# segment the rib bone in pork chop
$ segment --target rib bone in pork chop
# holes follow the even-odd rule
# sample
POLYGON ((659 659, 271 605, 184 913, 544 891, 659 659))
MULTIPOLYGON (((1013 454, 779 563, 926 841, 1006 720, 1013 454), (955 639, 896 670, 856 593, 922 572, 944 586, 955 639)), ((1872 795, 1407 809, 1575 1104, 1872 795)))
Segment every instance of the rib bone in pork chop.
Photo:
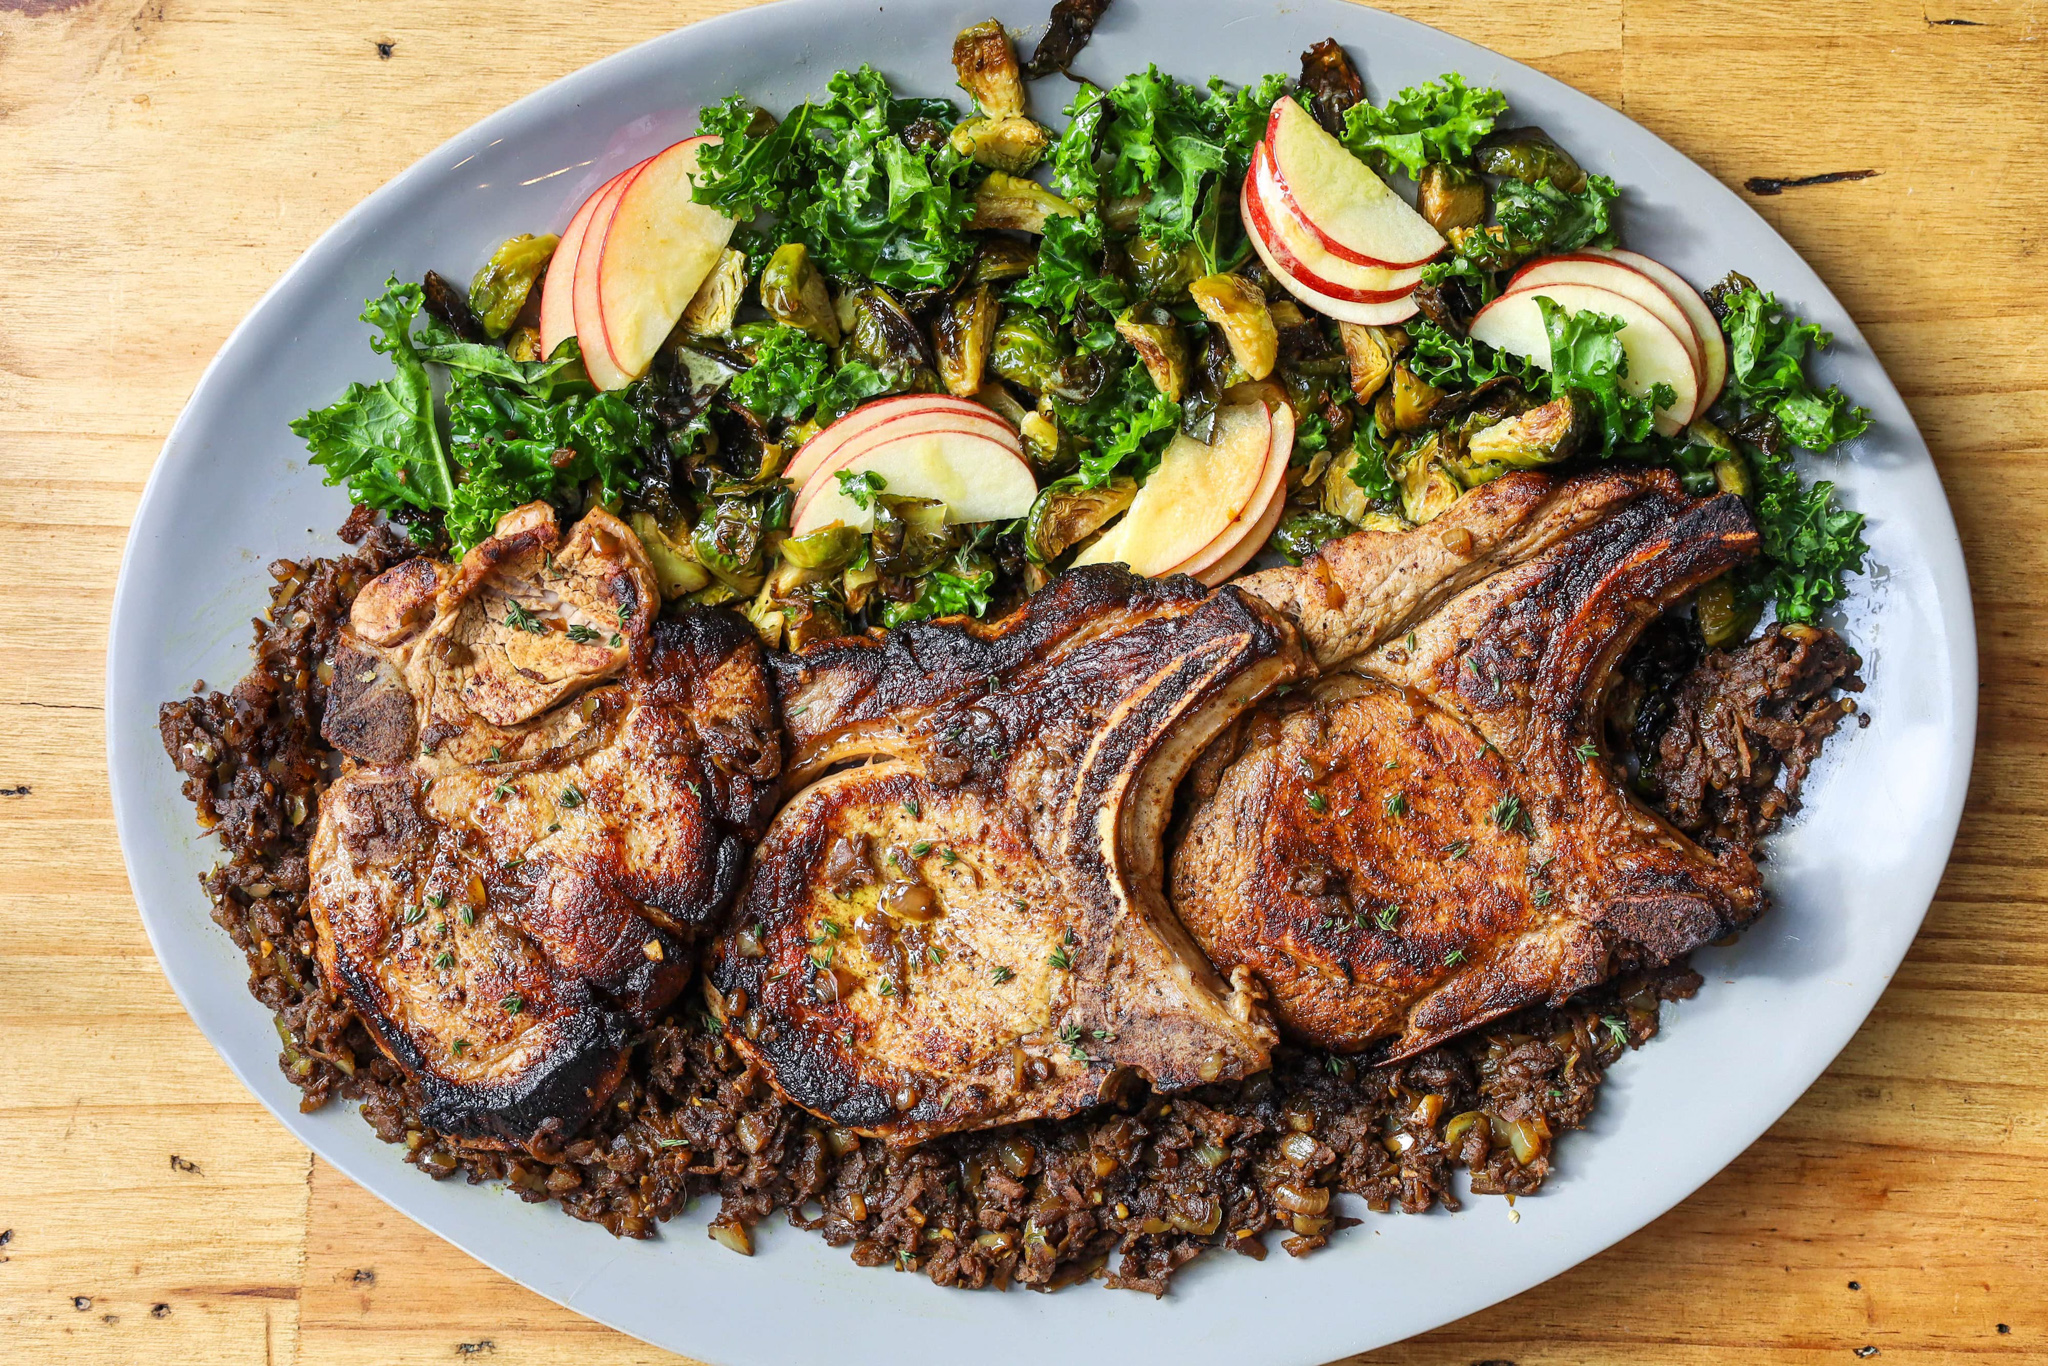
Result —
POLYGON ((1666 961, 1748 923, 1762 906, 1758 876, 1745 850, 1709 853, 1628 798, 1621 769, 1601 751, 1600 708, 1618 662, 1645 626, 1700 585, 1757 553, 1757 534, 1738 498, 1689 499, 1667 472, 1554 480, 1514 473, 1470 493, 1433 524, 1402 534, 1360 533, 1331 544, 1301 567, 1250 575, 1242 587, 1294 615, 1326 675, 1312 690, 1262 706, 1205 756, 1172 865, 1172 895, 1181 919, 1222 971, 1250 970, 1269 988, 1282 1028, 1316 1045, 1353 1051, 1390 1038, 1390 1056, 1406 1056, 1533 1001, 1559 1001, 1631 964, 1666 961))
POLYGON ((1132 1074, 1164 1090, 1253 1073, 1267 1067, 1273 1031, 1245 975, 1220 979, 1163 904, 1161 844, 1175 786, 1211 738, 1263 694, 1310 671, 1291 624, 1232 588, 1213 593, 1186 577, 1147 582, 1108 565, 1073 571, 996 624, 954 618, 827 644, 789 661, 779 680, 793 780, 813 780, 776 815, 710 973, 732 1042, 793 1102, 854 1131, 899 1141, 1078 1111, 1132 1074))
POLYGON ((381 1046, 420 1089, 430 1126, 485 1145, 523 1144, 552 1119, 560 1137, 575 1131, 621 1080, 629 1035, 648 1026, 689 980, 698 935, 732 897, 772 796, 780 761, 768 680, 753 631, 735 614, 706 610, 655 623, 659 591, 637 540, 615 517, 594 510, 563 537, 547 504, 515 510, 456 566, 422 558, 394 568, 362 589, 337 649, 323 733, 350 758, 323 797, 310 861, 310 907, 325 979, 345 992, 381 1046))

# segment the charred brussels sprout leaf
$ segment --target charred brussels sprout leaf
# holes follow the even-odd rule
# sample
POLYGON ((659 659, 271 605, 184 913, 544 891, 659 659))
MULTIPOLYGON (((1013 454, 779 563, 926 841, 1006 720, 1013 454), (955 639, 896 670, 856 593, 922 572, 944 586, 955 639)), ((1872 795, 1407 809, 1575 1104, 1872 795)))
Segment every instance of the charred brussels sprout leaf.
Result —
POLYGON ((968 280, 969 284, 1000 284, 1023 277, 1031 271, 1038 254, 1036 246, 1011 237, 991 237, 984 240, 979 248, 968 280))
POLYGON ((764 555, 763 506, 756 500, 743 498, 717 499, 692 531, 691 547, 696 559, 712 576, 741 594, 749 594, 759 589, 764 555))
POLYGON ((1430 162, 1467 162, 1476 146, 1492 131, 1495 119, 1507 109, 1506 97, 1496 89, 1468 87, 1458 73, 1449 73, 1436 80, 1402 91, 1382 108, 1361 102, 1348 109, 1342 139, 1354 153, 1382 170, 1394 169, 1416 178, 1430 162))
POLYGON ((995 119, 1025 113, 1026 95, 1017 55, 1007 32, 998 20, 990 19, 966 28, 957 35, 952 50, 952 59, 960 85, 971 95, 981 110, 995 119))
POLYGON ((811 260, 807 248, 801 243, 786 243, 774 252, 762 273, 758 290, 763 308, 779 323, 802 330, 830 347, 839 345, 841 332, 825 280, 811 260))
POLYGON ((924 329, 895 294, 880 285, 866 285, 849 290, 845 297, 850 301, 852 322, 846 330, 843 354, 849 361, 861 363, 890 378, 898 389, 924 389, 932 387, 934 364, 924 329))
POLYGON ((1170 302, 1186 296, 1190 285, 1205 273, 1202 252, 1192 243, 1176 247, 1167 247, 1150 238, 1136 237, 1125 244, 1132 286, 1141 297, 1170 302))
POLYGON ((1138 485, 1134 479, 1122 476, 1094 489, 1085 486, 1077 479, 1063 479, 1042 489, 1027 517, 1024 533, 1025 552, 1033 562, 1048 566, 1127 509, 1135 497, 1138 485))
POLYGON ((948 392, 959 397, 971 397, 981 389, 1000 310, 992 289, 985 285, 958 292, 935 318, 933 329, 939 372, 948 392))
POLYGON ((1271 547, 1291 564, 1299 565, 1323 545, 1332 540, 1349 534, 1354 528, 1343 518, 1323 511, 1293 510, 1283 517, 1271 541, 1271 547))
POLYGON ((1576 160, 1540 128, 1522 127, 1503 131, 1487 138, 1476 150, 1474 161, 1479 171, 1532 185, 1546 181, 1567 194, 1577 194, 1586 188, 1587 176, 1576 160))
POLYGON ((1116 322, 1116 332, 1135 350, 1160 393, 1172 400, 1179 401, 1185 390, 1188 374, 1188 349, 1176 319, 1166 309, 1153 305, 1139 304, 1126 311, 1116 322))
POLYGON ((1346 52, 1333 38, 1324 38, 1303 53, 1298 87, 1308 98, 1308 107, 1320 124, 1334 136, 1344 132, 1344 117, 1351 107, 1365 102, 1367 96, 1362 78, 1346 52))
POLYGON ((1406 363, 1394 366, 1392 390, 1394 431, 1403 433, 1414 432, 1428 425, 1432 413, 1445 396, 1443 391, 1417 376, 1406 363))
POLYGON ((833 526, 806 535, 785 540, 781 547, 782 558, 789 564, 806 571, 834 571, 851 562, 860 549, 860 532, 845 526, 833 526))
POLYGON ((919 578, 943 564, 959 546, 958 532, 946 523, 944 504, 932 500, 882 495, 873 498, 875 520, 869 543, 869 562, 884 577, 908 581, 919 578))
POLYGON ((503 242, 472 280, 467 303, 489 337, 499 338, 510 330, 527 304, 532 291, 552 257, 559 240, 554 233, 538 237, 522 233, 503 242))
POLYGON ((1095 25, 1109 6, 1110 0, 1057 0, 1052 10, 1046 36, 1040 40, 1024 70, 1029 77, 1036 78, 1057 72, 1067 74, 1070 66, 1091 37, 1095 25))

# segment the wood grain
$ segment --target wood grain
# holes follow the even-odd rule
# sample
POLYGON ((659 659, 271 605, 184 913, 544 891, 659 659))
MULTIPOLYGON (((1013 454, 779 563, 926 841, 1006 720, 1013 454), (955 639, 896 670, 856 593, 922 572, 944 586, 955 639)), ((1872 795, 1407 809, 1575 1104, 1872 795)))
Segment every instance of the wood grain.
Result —
MULTIPOLYGON (((555 1308, 418 1230, 310 1156, 237 1085, 170 996, 133 913, 104 793, 100 670, 113 579, 128 522, 158 446, 208 358, 267 285, 338 215, 429 148, 511 99, 610 52, 741 0, 619 0, 555 8, 510 0, 362 0, 327 7, 281 0, 0 0, 0 229, 12 266, 0 291, 0 1004, 0 1141, 15 1155, 0 1188, 0 1335, 14 1361, 84 1363, 656 1362, 677 1360, 555 1308)), ((1970 561, 1983 659, 1982 731, 1968 815, 1933 914, 1892 987, 1842 1058, 1776 1127, 1693 1199, 1621 1246, 1507 1304, 1360 1361, 1403 1363, 1839 1362, 1871 1346, 1889 1363, 2048 1357, 2047 1094, 2038 1060, 2048 1037, 2048 683, 2044 671, 2048 354, 2036 332, 2047 312, 2048 2, 1977 0, 1600 0, 1560 7, 1419 1, 1392 7, 1533 64, 1624 110, 1729 182, 1867 168, 1878 176, 1752 200, 1843 296, 1904 393, 1939 462, 1970 561)))

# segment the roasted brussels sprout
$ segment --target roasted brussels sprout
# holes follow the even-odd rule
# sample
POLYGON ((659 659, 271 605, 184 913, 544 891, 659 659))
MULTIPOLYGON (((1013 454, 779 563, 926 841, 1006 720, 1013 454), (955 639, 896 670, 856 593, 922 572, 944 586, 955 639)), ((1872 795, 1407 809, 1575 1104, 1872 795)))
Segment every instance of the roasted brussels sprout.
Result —
MULTIPOLYGON (((1714 490, 1749 499, 1753 492, 1753 482, 1748 464, 1732 438, 1716 424, 1704 417, 1690 423, 1686 432, 1690 449, 1681 453, 1681 466, 1696 469, 1701 462, 1711 474, 1714 490), (1691 456, 1698 463, 1689 463, 1685 456, 1691 456)), ((1694 492, 1704 492, 1692 482, 1693 476, 1688 475, 1688 488, 1694 492)))
POLYGON ((728 248, 722 251, 718 261, 683 313, 679 324, 685 335, 701 338, 723 336, 731 331, 747 280, 747 257, 738 250, 728 248))
POLYGON ((472 280, 468 296, 469 306, 490 338, 499 338, 513 327, 552 257, 559 240, 553 233, 538 237, 522 233, 502 243, 472 280))
POLYGON ((870 539, 870 562, 882 577, 906 580, 920 577, 943 563, 959 545, 958 533, 945 523, 946 505, 935 500, 884 495, 875 498, 875 525, 870 539))
POLYGON ((971 397, 998 414, 1014 429, 1021 429, 1030 414, 1001 382, 985 382, 971 397))
POLYGON ((649 512, 634 512, 629 522, 641 542, 655 573, 663 598, 667 600, 703 590, 711 581, 711 575, 695 558, 688 545, 676 543, 649 512))
POLYGON ((1191 285, 1204 273, 1201 255, 1192 243, 1181 247, 1164 247, 1152 238, 1134 237, 1124 247, 1130 268, 1131 282, 1138 294, 1147 298, 1171 302, 1186 296, 1191 285))
POLYGON ((823 275, 811 261, 806 247, 801 243, 787 243, 776 250, 763 270, 759 286, 762 305, 776 321, 803 330, 829 346, 838 346, 842 338, 841 328, 823 275))
POLYGON ((1344 115, 1351 106, 1365 100, 1366 92, 1361 76, 1343 48, 1332 38, 1326 38, 1303 52, 1299 88, 1308 98, 1308 107, 1319 123, 1331 134, 1341 136, 1344 131, 1344 115))
POLYGON ((1324 544, 1350 533, 1353 528, 1346 519, 1323 511, 1298 509, 1290 511, 1281 519, 1270 545, 1290 563, 1299 565, 1324 544))
POLYGON ((1355 458, 1347 452, 1343 460, 1333 459, 1324 471, 1320 484, 1320 502, 1324 512, 1343 518, 1354 526, 1375 510, 1372 501, 1361 486, 1348 476, 1355 458))
POLYGON ((1394 368, 1391 390, 1393 403, 1392 430, 1400 432, 1413 432, 1427 426, 1431 413, 1444 396, 1444 392, 1420 378, 1406 364, 1397 364, 1394 368))
POLYGON ((535 327, 518 327, 505 337, 504 346, 511 359, 524 363, 545 359, 540 352, 539 334, 535 327))
POLYGON ((1027 517, 1023 538, 1027 555, 1035 564, 1050 565, 1130 507, 1137 491, 1136 480, 1126 477, 1112 480, 1108 485, 1094 489, 1083 487, 1078 479, 1063 479, 1042 488, 1027 517))
POLYGON ((1115 329, 1136 351, 1159 392, 1168 399, 1178 402, 1184 393, 1188 377, 1188 349, 1176 319, 1162 306, 1141 303, 1130 307, 1117 321, 1115 329))
POLYGON ((981 388, 1000 309, 993 289, 985 285, 961 290, 940 310, 932 326, 940 375, 948 392, 959 397, 970 397, 981 388))
POLYGON ((992 339, 990 357, 996 375, 1037 396, 1045 392, 1065 355, 1058 333, 1046 318, 1030 310, 1012 309, 1001 319, 992 339))
POLYGON ((993 18, 963 29, 956 37, 951 57, 961 86, 968 91, 983 112, 995 118, 1023 114, 1027 106, 1021 68, 1013 45, 1001 22, 993 18))
POLYGON ((1403 464, 1396 481, 1400 491, 1403 513, 1410 522, 1420 525, 1433 521, 1454 503, 1462 492, 1460 485, 1445 469, 1438 459, 1440 448, 1437 439, 1433 437, 1411 454, 1403 464))
POLYGON ((1472 432, 1466 439, 1465 469, 1480 475, 1479 483, 1509 468, 1525 468, 1555 463, 1574 455, 1593 427, 1593 418, 1584 400, 1573 390, 1561 398, 1472 432))
POLYGON ((848 567, 841 577, 840 585, 842 598, 849 612, 858 613, 862 611, 880 580, 881 574, 871 559, 848 567))
POLYGON ((1361 404, 1370 404, 1392 372, 1394 362, 1407 336, 1402 330, 1344 322, 1338 325, 1349 366, 1351 389, 1354 397, 1361 404))
POLYGON ((1077 455, 1073 443, 1050 416, 1042 412, 1032 412, 1025 417, 1019 429, 1026 459, 1040 479, 1065 473, 1077 463, 1077 455))
POLYGON ((1001 171, 991 171, 973 194, 974 213, 968 227, 983 230, 1010 230, 1042 235, 1046 219, 1055 216, 1081 217, 1081 211, 1077 206, 1047 190, 1035 182, 1001 171))
POLYGON ((1695 595, 1695 617, 1704 644, 1710 648, 1720 648, 1743 643, 1761 618, 1761 604, 1738 593, 1732 578, 1725 574, 1701 587, 1695 595))
POLYGON ((762 503, 751 498, 717 498, 696 524, 689 543, 695 559, 714 578, 741 594, 753 594, 761 584, 764 536, 762 503))
POLYGON ((1438 232, 1446 234, 1455 228, 1469 228, 1483 221, 1487 211, 1487 198, 1484 185, 1477 177, 1461 168, 1442 162, 1432 162, 1425 167, 1419 183, 1418 207, 1422 215, 1438 232))
POLYGON ((860 533, 851 527, 836 525, 806 535, 789 537, 780 544, 780 556, 785 563, 801 571, 834 571, 849 563, 859 551, 860 533))
POLYGON ((1200 312, 1222 333, 1237 363, 1251 380, 1262 380, 1271 374, 1277 359, 1278 335, 1264 295, 1255 283, 1239 274, 1213 274, 1196 280, 1188 288, 1200 312))
POLYGON ((1533 126, 1500 131, 1485 139, 1475 151, 1475 163, 1481 171, 1531 184, 1547 180, 1557 189, 1576 194, 1585 188, 1586 175, 1575 159, 1541 129, 1533 126))
POLYGON ((967 280, 968 284, 1000 284, 1027 275, 1036 263, 1037 245, 1011 237, 988 237, 981 242, 967 280))
POLYGON ((980 165, 1016 176, 1026 175, 1042 161, 1053 140, 1051 131, 1027 117, 1017 115, 997 118, 970 118, 956 125, 948 137, 954 151, 980 165))
POLYGON ((844 336, 844 357, 868 363, 908 388, 928 388, 934 383, 934 364, 923 328, 895 295, 881 285, 868 284, 847 289, 840 298, 851 301, 844 336))

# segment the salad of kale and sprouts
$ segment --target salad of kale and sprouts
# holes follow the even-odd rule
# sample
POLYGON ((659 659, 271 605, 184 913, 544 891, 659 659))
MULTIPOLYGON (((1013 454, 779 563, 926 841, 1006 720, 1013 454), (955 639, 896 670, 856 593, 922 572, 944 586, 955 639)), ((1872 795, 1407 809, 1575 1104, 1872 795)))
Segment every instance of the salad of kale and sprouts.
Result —
POLYGON ((1802 623, 1837 600, 1863 560, 1862 518, 1794 470, 1795 451, 1824 452, 1864 431, 1868 415, 1806 369, 1830 338, 1738 273, 1706 292, 1727 372, 1718 400, 1672 423, 1670 386, 1631 384, 1625 317, 1539 301, 1548 356, 1516 354, 1471 336, 1472 323, 1528 263, 1619 246, 1621 191, 1541 129, 1513 125, 1505 96, 1449 74, 1376 103, 1334 40, 1304 53, 1300 77, 1189 83, 1152 67, 1105 86, 1079 79, 1058 132, 1030 113, 1024 75, 1069 70, 1088 32, 1070 12, 1026 68, 994 20, 961 33, 953 57, 967 101, 902 95, 872 67, 834 74, 818 99, 778 113, 736 94, 703 110, 692 198, 738 225, 665 343, 624 388, 594 388, 573 336, 542 356, 538 323, 555 237, 512 237, 462 291, 432 273, 421 286, 394 281, 363 312, 395 373, 293 423, 330 482, 409 528, 416 542, 462 553, 514 507, 543 498, 571 516, 599 502, 622 512, 644 543, 666 596, 741 609, 774 647, 941 614, 998 612, 1044 584, 1125 513, 1171 441, 1214 443, 1220 411, 1254 381, 1294 419, 1281 513, 1259 550, 1296 561, 1355 529, 1401 530, 1432 520, 1464 492, 1508 471, 1630 461, 1672 468, 1694 492, 1736 491, 1750 504, 1766 551, 1756 564, 1701 591, 1696 614, 1709 645, 1742 640, 1766 611, 1802 623), (1276 101, 1291 97, 1367 168, 1414 182, 1413 204, 1445 245, 1409 282, 1402 322, 1339 323, 1255 252, 1239 202, 1276 101), (871 399, 924 392, 974 402, 1006 424, 1038 490, 1012 517, 963 523, 926 492, 858 467, 818 474, 861 518, 795 532, 807 486, 786 474, 807 445, 871 399))

